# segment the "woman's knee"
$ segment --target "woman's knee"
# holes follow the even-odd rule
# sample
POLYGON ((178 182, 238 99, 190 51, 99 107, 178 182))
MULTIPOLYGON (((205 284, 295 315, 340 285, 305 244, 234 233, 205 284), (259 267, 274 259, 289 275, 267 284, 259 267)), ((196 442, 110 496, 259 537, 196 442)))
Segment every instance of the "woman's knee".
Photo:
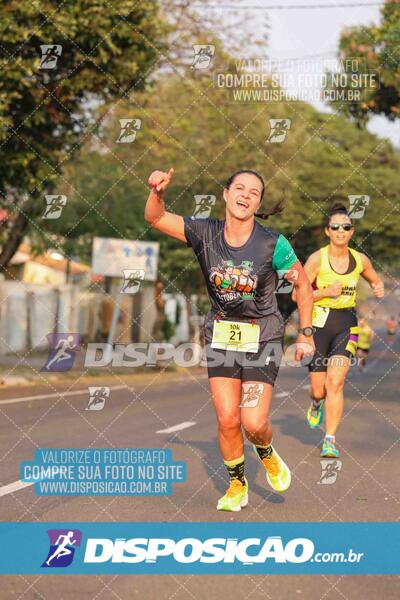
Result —
POLYGON ((261 434, 261 435, 265 433, 271 426, 269 419, 254 419, 248 418, 242 422, 246 437, 250 437, 254 438, 261 434))
POLYGON ((329 374, 327 377, 326 383, 326 387, 328 392, 338 393, 342 391, 344 386, 344 378, 340 376, 338 376, 334 374, 329 374))
POLYGON ((222 413, 217 416, 219 430, 225 433, 230 433, 235 434, 241 427, 240 416, 240 412, 236 413, 232 413, 228 412, 229 413, 222 413))

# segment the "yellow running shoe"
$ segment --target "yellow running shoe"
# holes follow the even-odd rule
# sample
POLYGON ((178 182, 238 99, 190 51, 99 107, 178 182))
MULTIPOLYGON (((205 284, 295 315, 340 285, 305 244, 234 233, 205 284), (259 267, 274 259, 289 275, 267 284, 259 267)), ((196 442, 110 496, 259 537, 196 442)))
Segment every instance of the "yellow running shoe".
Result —
POLYGON ((239 511, 243 508, 248 505, 248 483, 245 478, 245 486, 237 479, 233 479, 230 483, 229 487, 225 495, 218 500, 217 509, 218 510, 234 511, 235 512, 239 511))
POLYGON ((269 458, 260 459, 256 447, 253 445, 254 450, 257 456, 262 463, 266 471, 266 477, 269 484, 276 492, 283 492, 287 490, 291 483, 291 473, 288 467, 271 444, 272 452, 269 458))

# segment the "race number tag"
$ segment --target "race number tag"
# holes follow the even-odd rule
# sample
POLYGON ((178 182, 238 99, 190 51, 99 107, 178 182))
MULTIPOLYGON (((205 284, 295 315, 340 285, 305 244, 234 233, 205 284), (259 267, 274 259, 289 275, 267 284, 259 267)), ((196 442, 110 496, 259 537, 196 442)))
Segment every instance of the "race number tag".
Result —
POLYGON ((213 335, 212 340, 211 347, 217 349, 230 350, 242 352, 250 352, 255 353, 258 351, 259 343, 260 328, 258 324, 229 321, 214 321, 213 335))
POLYGON ((325 326, 330 310, 329 308, 315 305, 313 307, 312 321, 312 325, 316 327, 321 328, 325 326))

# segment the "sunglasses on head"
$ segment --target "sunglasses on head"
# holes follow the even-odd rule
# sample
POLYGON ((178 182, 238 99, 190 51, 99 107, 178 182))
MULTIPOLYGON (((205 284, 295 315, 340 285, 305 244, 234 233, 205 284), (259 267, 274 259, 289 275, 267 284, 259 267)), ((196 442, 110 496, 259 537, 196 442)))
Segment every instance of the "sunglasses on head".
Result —
POLYGON ((348 231, 347 232, 353 229, 353 225, 349 223, 343 224, 339 224, 335 223, 333 224, 329 224, 328 226, 331 230, 336 231, 338 231, 341 227, 344 231, 348 231))

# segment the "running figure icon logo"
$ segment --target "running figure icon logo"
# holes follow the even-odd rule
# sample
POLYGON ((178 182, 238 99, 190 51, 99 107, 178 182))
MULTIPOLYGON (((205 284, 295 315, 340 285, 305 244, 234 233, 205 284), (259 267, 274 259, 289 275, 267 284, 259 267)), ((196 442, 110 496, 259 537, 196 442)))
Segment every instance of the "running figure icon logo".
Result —
POLYGON ((88 387, 89 395, 89 400, 87 406, 85 410, 102 410, 104 407, 106 399, 108 399, 110 395, 110 387, 94 387, 90 386, 92 387, 88 387))
POLYGON ((194 210, 193 217, 200 218, 208 218, 210 215, 212 207, 215 206, 216 200, 216 195, 195 195, 194 197, 196 205, 194 210))
POLYGON ((242 383, 242 397, 240 407, 252 408, 257 406, 262 396, 264 387, 262 383, 242 383))
POLYGON ((62 53, 62 46, 60 45, 50 44, 52 45, 40 45, 42 55, 40 65, 40 69, 52 69, 56 68, 58 59, 62 53))
POLYGON ((49 537, 50 547, 47 556, 41 567, 67 567, 72 563, 74 556, 75 548, 80 546, 82 538, 82 534, 80 530, 55 529, 46 531, 49 537))
POLYGON ((126 118, 122 119, 119 119, 120 125, 120 133, 115 143, 132 143, 136 138, 137 131, 139 131, 141 127, 141 119, 133 118, 126 118))
POLYGON ((74 364, 76 353, 80 351, 81 347, 81 334, 77 333, 54 333, 46 335, 49 342, 49 353, 47 361, 41 371, 64 372, 70 370, 74 364))
POLYGON ((266 141, 268 143, 282 143, 285 141, 286 137, 291 125, 291 119, 269 119, 270 131, 269 135, 266 141))
POLYGON ((288 269, 284 270, 277 270, 278 280, 275 292, 277 294, 291 293, 293 289, 293 285, 296 280, 297 282, 298 276, 298 271, 294 269, 288 269))
POLYGON ((360 219, 364 216, 366 209, 370 202, 370 197, 367 195, 349 195, 349 207, 348 216, 352 219, 360 219))
POLYGON ((316 483, 321 484, 326 484, 328 485, 333 484, 336 482, 338 475, 342 468, 342 460, 323 459, 325 460, 320 460, 321 468, 321 473, 320 480, 316 483))
POLYGON ((140 269, 132 270, 134 269, 123 269, 123 284, 120 293, 129 294, 136 294, 139 290, 141 282, 144 280, 145 275, 145 271, 140 269))
POLYGON ((215 45, 193 45, 194 56, 191 66, 192 69, 206 69, 210 66, 211 60, 214 55, 215 51, 215 45))
POLYGON ((67 202, 67 196, 59 194, 57 195, 45 195, 46 204, 46 208, 44 213, 41 219, 57 219, 61 216, 63 208, 64 208, 67 202))

